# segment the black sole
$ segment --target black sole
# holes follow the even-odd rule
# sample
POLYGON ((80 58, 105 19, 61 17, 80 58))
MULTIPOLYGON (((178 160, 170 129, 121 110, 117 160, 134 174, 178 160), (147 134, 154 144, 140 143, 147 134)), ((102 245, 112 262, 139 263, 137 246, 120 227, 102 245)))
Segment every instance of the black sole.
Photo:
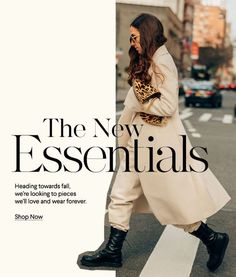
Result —
POLYGON ((95 265, 96 264, 85 261, 82 261, 81 259, 81 264, 88 267, 115 267, 117 268, 122 266, 122 264, 120 263, 103 262, 100 263, 95 265))
POLYGON ((212 272, 216 270, 222 263, 224 258, 225 252, 227 248, 229 241, 229 237, 226 233, 225 239, 225 243, 222 249, 221 255, 219 261, 215 267, 213 268, 208 267, 208 269, 212 272))

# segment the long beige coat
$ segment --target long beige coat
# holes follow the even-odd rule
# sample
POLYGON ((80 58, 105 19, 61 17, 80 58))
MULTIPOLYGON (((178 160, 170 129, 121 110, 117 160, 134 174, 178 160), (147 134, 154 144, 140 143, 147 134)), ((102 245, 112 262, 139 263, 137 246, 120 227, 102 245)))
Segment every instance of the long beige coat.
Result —
MULTIPOLYGON (((219 210, 231 199, 223 187, 209 168, 205 172, 203 163, 190 157, 189 152, 192 147, 179 115, 178 102, 178 75, 176 67, 173 60, 164 44, 154 53, 152 66, 149 68, 149 72, 152 77, 151 81, 153 86, 158 88, 161 93, 161 99, 155 99, 145 104, 140 104, 134 94, 133 89, 131 86, 124 103, 125 107, 119 121, 120 124, 129 124, 132 128, 132 124, 143 125, 138 138, 133 132, 132 137, 127 133, 120 137, 118 141, 119 146, 134 146, 134 139, 138 139, 139 146, 144 148, 139 148, 139 157, 138 159, 140 171, 146 167, 145 172, 138 173, 143 192, 144 194, 135 202, 134 211, 139 212, 148 212, 152 211, 161 224, 190 224, 209 217, 219 210), (172 170, 163 173, 154 168, 155 172, 148 172, 149 158, 147 147, 154 147, 154 165, 161 159, 166 159, 161 162, 162 170, 167 170, 171 168, 172 162, 171 158, 172 154, 170 149, 166 147, 162 147, 163 155, 157 155, 156 150, 163 146, 170 146, 175 149, 177 157, 177 169, 182 170, 182 161, 183 157, 182 144, 183 139, 181 135, 186 135, 187 145, 187 170, 191 166, 196 171, 204 171, 202 172, 173 172, 172 170), (155 126, 145 123, 139 115, 139 112, 144 112, 161 116, 170 116, 169 121, 167 125, 163 127, 155 126), (150 142, 147 138, 151 136, 155 139, 150 142)), ((207 153, 201 152, 206 160, 207 160, 207 153)), ((195 156, 201 157, 195 150, 194 151, 195 156)), ((124 158, 121 151, 120 159, 124 158)))

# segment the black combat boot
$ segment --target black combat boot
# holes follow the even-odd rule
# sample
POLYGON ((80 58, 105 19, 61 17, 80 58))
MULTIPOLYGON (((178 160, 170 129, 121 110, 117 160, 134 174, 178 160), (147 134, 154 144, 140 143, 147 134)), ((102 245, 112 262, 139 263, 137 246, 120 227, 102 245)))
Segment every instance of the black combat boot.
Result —
POLYGON ((198 238, 206 245, 209 256, 209 259, 207 263, 207 266, 210 271, 215 271, 221 264, 223 260, 226 249, 228 245, 229 240, 229 236, 225 233, 222 233, 216 232, 209 228, 206 224, 202 222, 200 226, 197 230, 190 233, 198 238))
POLYGON ((111 267, 121 267, 122 265, 122 253, 121 251, 127 232, 117 229, 111 226, 110 235, 109 239, 104 249, 101 250, 90 256, 88 255, 84 255, 81 260, 81 264, 90 267, 96 267, 100 266, 111 267))

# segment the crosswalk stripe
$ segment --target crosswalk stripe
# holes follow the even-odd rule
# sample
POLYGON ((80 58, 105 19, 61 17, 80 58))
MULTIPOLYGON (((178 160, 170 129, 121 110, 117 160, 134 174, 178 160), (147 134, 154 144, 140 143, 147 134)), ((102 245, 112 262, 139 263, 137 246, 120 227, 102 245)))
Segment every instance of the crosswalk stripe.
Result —
POLYGON ((182 277, 189 277, 192 269, 193 263, 195 258, 199 243, 198 239, 194 237, 180 229, 171 225, 168 225, 163 232, 159 240, 150 256, 141 273, 139 277, 148 277, 152 276, 165 277, 169 276, 182 277))
POLYGON ((201 136, 201 134, 197 133, 192 133, 190 134, 194 137, 200 138, 201 136))
POLYGON ((223 123, 227 124, 231 124, 233 120, 233 116, 228 114, 225 114, 222 120, 223 123))
POLYGON ((184 122, 186 126, 188 129, 189 130, 193 128, 193 127, 190 121, 188 120, 184 120, 184 122))
POLYGON ((185 112, 180 115, 180 119, 183 119, 181 120, 188 118, 192 116, 194 114, 191 112, 185 112))
POLYGON ((122 113, 122 111, 118 111, 117 110, 116 115, 121 115, 122 113))
POLYGON ((196 129, 194 128, 189 128, 188 131, 191 132, 196 132, 196 129))
POLYGON ((204 122, 208 121, 212 116, 212 114, 210 113, 204 113, 199 117, 199 121, 204 122))
POLYGON ((191 112, 193 110, 190 108, 184 108, 186 109, 182 110, 182 115, 184 113, 191 112))

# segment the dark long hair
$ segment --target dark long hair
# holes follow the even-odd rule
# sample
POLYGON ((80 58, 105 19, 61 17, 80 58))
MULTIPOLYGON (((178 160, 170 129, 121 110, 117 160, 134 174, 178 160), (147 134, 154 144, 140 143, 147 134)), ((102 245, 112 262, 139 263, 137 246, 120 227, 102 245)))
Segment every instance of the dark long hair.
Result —
POLYGON ((130 62, 128 70, 129 75, 128 79, 128 83, 132 86, 132 81, 135 79, 139 79, 145 82, 145 83, 149 83, 152 77, 148 74, 148 70, 151 64, 153 53, 154 55, 155 51, 167 41, 167 39, 164 35, 164 29, 162 24, 159 19, 154 16, 154 15, 143 13, 136 17, 130 25, 135 28, 140 32, 140 45, 142 49, 142 53, 140 55, 137 51, 132 45, 129 50, 130 62))

